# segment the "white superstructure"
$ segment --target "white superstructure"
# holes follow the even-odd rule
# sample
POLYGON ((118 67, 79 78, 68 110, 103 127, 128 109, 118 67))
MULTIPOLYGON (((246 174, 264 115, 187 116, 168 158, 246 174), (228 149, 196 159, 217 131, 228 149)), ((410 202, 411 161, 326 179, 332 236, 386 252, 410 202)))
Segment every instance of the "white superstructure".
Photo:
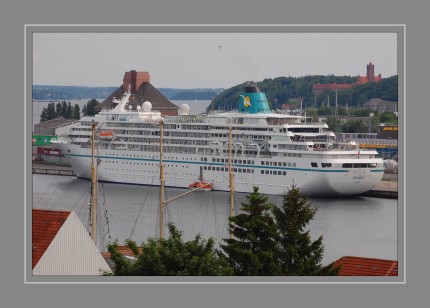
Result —
POLYGON ((70 162, 78 177, 90 178, 91 148, 90 140, 92 120, 97 122, 100 136, 96 142, 96 155, 98 159, 98 181, 152 185, 159 185, 159 166, 160 122, 164 125, 163 143, 165 179, 165 186, 188 188, 190 184, 202 177, 207 182, 213 183, 213 190, 229 190, 228 163, 228 131, 231 126, 233 130, 233 165, 235 176, 235 192, 251 192, 253 186, 258 186, 261 192, 267 194, 283 194, 293 185, 298 186, 303 194, 313 196, 353 195, 363 193, 375 187, 382 177, 384 168, 382 159, 376 157, 377 151, 360 149, 355 143, 340 144, 336 142, 334 133, 327 131, 327 124, 308 122, 303 117, 270 112, 265 96, 254 83, 248 83, 245 88, 245 92, 240 98, 238 111, 204 115, 189 115, 187 106, 180 107, 180 115, 162 117, 159 111, 153 111, 151 102, 145 102, 134 111, 126 107, 131 93, 125 92, 115 109, 102 111, 93 117, 83 117, 80 122, 62 128, 57 131, 59 138, 57 143, 64 155, 70 157, 70 162))

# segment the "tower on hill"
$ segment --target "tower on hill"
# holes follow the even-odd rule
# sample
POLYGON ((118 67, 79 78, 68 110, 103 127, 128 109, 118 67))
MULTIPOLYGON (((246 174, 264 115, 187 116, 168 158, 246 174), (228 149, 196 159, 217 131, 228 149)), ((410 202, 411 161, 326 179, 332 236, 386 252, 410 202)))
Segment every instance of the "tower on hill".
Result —
POLYGON ((318 83, 313 85, 313 92, 317 95, 321 94, 324 90, 335 91, 340 91, 349 89, 356 85, 360 85, 365 84, 370 81, 377 82, 381 81, 382 77, 381 74, 380 74, 376 76, 375 77, 374 70, 375 72, 374 65, 371 61, 367 66, 366 76, 359 76, 354 84, 339 84, 335 83, 331 84, 320 84, 318 83))

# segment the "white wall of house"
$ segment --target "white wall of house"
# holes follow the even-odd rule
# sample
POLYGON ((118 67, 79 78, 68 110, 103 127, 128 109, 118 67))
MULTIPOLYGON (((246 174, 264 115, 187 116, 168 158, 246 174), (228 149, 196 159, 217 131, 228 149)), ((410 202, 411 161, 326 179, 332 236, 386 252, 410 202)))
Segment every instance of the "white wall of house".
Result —
POLYGON ((75 213, 71 213, 33 270, 33 275, 100 275, 104 271, 110 271, 109 267, 96 246, 75 213))

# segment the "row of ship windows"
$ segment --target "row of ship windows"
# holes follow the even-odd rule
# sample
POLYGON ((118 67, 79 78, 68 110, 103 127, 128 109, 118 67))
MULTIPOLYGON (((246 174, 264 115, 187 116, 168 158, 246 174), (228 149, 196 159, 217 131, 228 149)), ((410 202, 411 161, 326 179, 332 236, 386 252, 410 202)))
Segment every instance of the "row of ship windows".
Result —
MULTIPOLYGON (((105 170, 114 171, 125 171, 122 169, 108 168, 105 170)), ((142 173, 142 170, 137 170, 127 169, 129 170, 125 170, 126 171, 131 172, 142 173)), ((178 174, 174 173, 165 172, 165 175, 168 176, 170 175, 175 176, 178 174)), ((193 174, 187 174, 183 173, 182 176, 196 176, 193 174)), ((155 175, 151 173, 149 179, 153 178, 155 175)), ((113 175, 114 178, 121 178, 121 176, 113 175)), ((128 178, 132 178, 132 176, 128 176, 128 178)), ((147 179, 149 178, 145 178, 143 179, 147 179)), ((156 175, 157 177, 159 176, 157 175, 156 175)), ((143 172, 145 172, 144 170, 143 172)), ((148 173, 150 173, 149 171, 148 173)))
MULTIPOLYGON (((122 157, 139 158, 144 158, 153 159, 157 159, 155 156, 151 155, 142 155, 130 154, 122 155, 114 154, 114 153, 109 155, 114 156, 122 157)), ((196 158, 192 158, 184 157, 186 158, 182 158, 183 160, 192 161, 197 161, 197 159, 196 158)), ((175 157, 164 158, 166 159, 173 159, 177 160, 179 158, 175 157)))
POLYGON ((287 174, 286 171, 282 171, 270 170, 261 170, 261 174, 272 175, 283 175, 285 176, 287 174))
POLYGON ((280 144, 278 145, 273 145, 274 148, 276 148, 290 150, 303 150, 303 151, 307 149, 308 148, 304 145, 292 145, 280 144))
MULTIPOLYGON (((261 165, 270 166, 296 167, 295 163, 288 162, 283 162, 261 161, 261 165)), ((245 160, 235 159, 234 158, 233 163, 238 164, 245 164, 254 165, 255 161, 253 160, 245 160)), ((229 161, 228 159, 212 158, 212 162, 224 163, 228 163, 229 161)), ((208 158, 201 158, 201 162, 202 161, 206 162, 208 158)), ((331 164, 327 164, 325 165, 330 165, 331 168, 331 164)))
POLYGON ((261 161, 261 165, 271 166, 275 166, 292 167, 296 167, 296 163, 284 162, 279 162, 265 161, 261 161))
MULTIPOLYGON (((343 165, 342 163, 342 168, 376 168, 378 164, 374 163, 344 163, 343 165)), ((333 164, 329 163, 321 163, 321 167, 324 168, 331 168, 333 164)), ((317 168, 318 166, 319 165, 315 162, 311 162, 311 166, 317 168)))
MULTIPOLYGON (((253 165, 254 163, 254 161, 252 160, 245 160, 233 159, 232 162, 236 164, 246 164, 253 165)), ((212 162, 216 162, 227 163, 230 161, 228 159, 212 158, 212 162)), ((207 161, 207 158, 202 158, 202 161, 207 161)))
MULTIPOLYGON (((125 162, 115 161, 110 160, 105 162, 114 163, 130 164, 139 165, 157 166, 160 164, 156 163, 152 163, 132 162, 125 162)), ((296 167, 296 163, 274 162, 270 162, 270 166, 277 166, 292 167, 296 167)), ((238 160, 234 160, 234 163, 243 164, 253 164, 254 162, 255 161, 238 160)), ((226 159, 216 159, 216 162, 226 163, 229 161, 226 159)), ((215 170, 214 168, 220 168, 218 167, 204 166, 205 170, 215 170)), ((322 163, 322 167, 332 167, 331 163, 322 163)), ((317 167, 317 163, 311 163, 312 167, 317 167)), ((166 166, 178 167, 176 166, 178 165, 171 165, 167 164, 166 166)), ((215 169, 217 170, 215 171, 225 171, 223 170, 215 169)), ((262 165, 264 165, 264 162, 262 162, 262 165)), ((346 168, 351 168, 349 167, 343 167, 346 168)), ((355 167, 358 168, 363 168, 361 167, 355 167)), ((194 159, 189 159, 192 160, 196 160, 194 159)), ((215 159, 212 160, 215 162, 215 159)))
MULTIPOLYGON (((106 160, 107 163, 132 165, 153 166, 159 166, 159 163, 154 163, 134 162, 130 162, 126 161, 124 162, 113 160, 106 160)), ((227 167, 226 167, 204 166, 204 170, 221 171, 228 171, 228 167, 227 167)), ((254 173, 254 169, 246 169, 234 168, 234 172, 245 173, 254 173)), ((283 163, 283 166, 294 167, 296 167, 296 163, 283 163)), ((169 164, 165 164, 166 167, 173 167, 177 168, 178 166, 179 165, 169 164)), ((238 160, 239 165, 240 164, 245 163, 247 162, 244 160, 238 160)), ((273 166, 282 166, 281 163, 277 164, 274 162, 273 166)), ((317 167, 316 163, 312 163, 312 167, 317 167)), ((188 168, 188 166, 182 164, 182 168, 188 168)), ((331 168, 331 164, 327 164, 325 165, 330 165, 331 168)), ((249 164, 252 161, 248 161, 249 164)), ((235 162, 236 164, 236 159, 235 162)))
POLYGON ((377 164, 375 163, 344 163, 343 165, 342 163, 342 168, 376 168, 377 166, 377 164))
MULTIPOLYGON (((377 163, 343 163, 341 168, 377 168, 377 163)), ((160 165, 157 163, 153 163, 131 162, 122 162, 109 160, 105 162, 119 164, 119 163, 133 165, 156 166, 160 165)), ((275 166, 296 167, 296 163, 274 162, 266 162, 266 165, 275 166)), ((215 171, 228 171, 228 167, 204 166, 204 170, 215 171)), ((254 169, 248 169, 234 168, 234 172, 245 173, 254 173, 254 169)), ((249 164, 253 163, 252 161, 240 160, 234 160, 235 163, 244 164, 248 163, 249 164)), ((332 168, 332 163, 321 163, 321 168, 332 168)), ((311 162, 311 166, 315 168, 319 167, 317 162, 311 162)), ((167 167, 178 167, 178 165, 166 164, 167 167)), ((217 162, 224 162, 224 159, 217 159, 217 162)), ((269 174, 267 173, 263 173, 263 171, 270 171, 268 170, 262 170, 261 174, 269 174)), ((182 165, 182 168, 188 168, 188 166, 182 165)), ((262 165, 264 165, 265 161, 261 161, 262 165)), ((225 161, 227 162, 227 158, 225 161)))
MULTIPOLYGON (((123 162, 107 160, 105 162, 109 163, 118 164, 120 163, 128 165, 133 165, 150 166, 159 166, 159 163, 151 163, 133 162, 123 162)), ((165 167, 173 167, 178 168, 178 165, 170 164, 165 164, 165 167)), ((186 165, 182 165, 182 168, 188 168, 190 167, 186 165)))
MULTIPOLYGON (((332 166, 332 164, 330 163, 321 163, 321 167, 324 168, 331 168, 332 166)), ((315 162, 311 162, 311 166, 317 168, 318 166, 319 165, 315 162)))
MULTIPOLYGON (((204 166, 204 170, 215 171, 228 172, 228 167, 222 167, 208 166, 204 166)), ((254 171, 255 170, 251 169, 233 168, 233 172, 238 173, 254 173, 254 171)))

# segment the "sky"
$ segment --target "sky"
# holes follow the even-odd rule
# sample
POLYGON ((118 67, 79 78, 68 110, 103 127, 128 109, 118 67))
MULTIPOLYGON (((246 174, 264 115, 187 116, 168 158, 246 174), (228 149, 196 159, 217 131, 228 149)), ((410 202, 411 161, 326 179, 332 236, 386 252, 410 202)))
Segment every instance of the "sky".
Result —
POLYGON ((299 77, 307 75, 329 75, 366 76, 366 64, 372 62, 375 66, 375 74, 381 74, 383 78, 397 75, 397 34, 393 33, 33 33, 33 85, 95 86, 118 86, 122 84, 124 73, 132 70, 149 72, 151 84, 158 88, 176 88, 180 89, 201 88, 229 88, 247 81, 260 81, 264 79, 286 76, 299 77))

